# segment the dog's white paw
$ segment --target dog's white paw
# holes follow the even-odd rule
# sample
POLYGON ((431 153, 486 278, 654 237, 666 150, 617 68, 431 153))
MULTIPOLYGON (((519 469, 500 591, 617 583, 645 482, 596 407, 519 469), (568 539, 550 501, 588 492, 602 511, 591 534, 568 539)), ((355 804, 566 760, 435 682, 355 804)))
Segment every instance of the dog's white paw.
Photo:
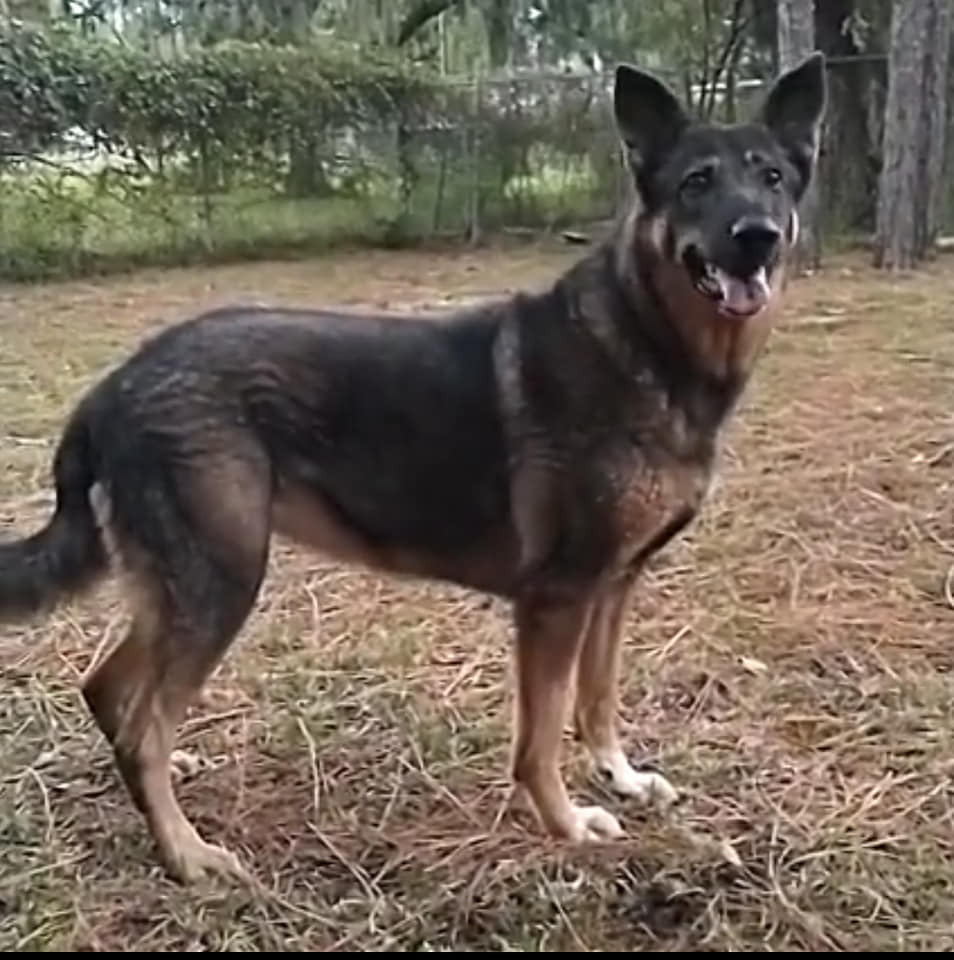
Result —
POLYGON ((252 884, 252 876, 235 854, 226 848, 206 842, 196 836, 165 851, 164 860, 168 874, 183 884, 191 884, 199 880, 204 876, 216 876, 252 884))
POLYGON ((208 765, 201 757, 196 754, 183 750, 176 749, 171 752, 170 759, 170 766, 173 774, 179 777, 184 778, 195 776, 208 765))
POLYGON ((594 755, 594 762, 598 771, 612 790, 620 795, 631 798, 644 805, 666 810, 678 801, 679 795, 675 788, 661 775, 650 772, 639 772, 634 770, 621 750, 616 750, 594 755))
POLYGON ((623 835, 622 827, 616 818, 606 810, 598 806, 574 806, 569 838, 573 843, 583 843, 598 842, 616 839, 623 835))

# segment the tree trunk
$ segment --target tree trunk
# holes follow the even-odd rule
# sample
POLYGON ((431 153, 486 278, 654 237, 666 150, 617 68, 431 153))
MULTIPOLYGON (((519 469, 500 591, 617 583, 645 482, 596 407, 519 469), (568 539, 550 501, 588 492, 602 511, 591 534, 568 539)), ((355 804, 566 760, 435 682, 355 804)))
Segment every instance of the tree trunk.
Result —
POLYGON ((935 239, 937 201, 944 145, 945 95, 951 16, 948 0, 898 0, 893 8, 888 91, 885 112, 883 158, 879 187, 878 214, 874 259, 875 267, 887 269, 909 269, 926 256, 935 239))
POLYGON ((831 58, 846 58, 833 67, 838 80, 831 87, 827 122, 826 157, 823 170, 838 171, 836 176, 823 177, 820 186, 820 203, 828 230, 863 231, 870 235, 875 230, 887 73, 886 54, 883 61, 876 54, 889 49, 890 3, 880 0, 877 6, 866 0, 827 0, 815 4, 815 44, 831 58), (851 28, 863 17, 866 26, 863 32, 851 28))
POLYGON ((513 16, 508 0, 490 0, 485 9, 485 13, 488 36, 488 44, 491 68, 498 68, 506 65, 512 52, 513 28, 512 30, 513 16))
MULTIPOLYGON (((777 39, 779 66, 780 71, 790 70, 815 50, 814 11, 814 0, 777 0, 777 39)), ((818 269, 821 261, 821 241, 819 192, 816 174, 801 201, 799 210, 800 232, 798 244, 795 254, 795 270, 818 269)))
POLYGON ((919 259, 933 257, 937 234, 937 214, 944 153, 947 116, 946 107, 946 95, 951 23, 951 5, 949 0, 930 0, 924 54, 924 67, 918 151, 918 166, 916 214, 916 252, 919 259))

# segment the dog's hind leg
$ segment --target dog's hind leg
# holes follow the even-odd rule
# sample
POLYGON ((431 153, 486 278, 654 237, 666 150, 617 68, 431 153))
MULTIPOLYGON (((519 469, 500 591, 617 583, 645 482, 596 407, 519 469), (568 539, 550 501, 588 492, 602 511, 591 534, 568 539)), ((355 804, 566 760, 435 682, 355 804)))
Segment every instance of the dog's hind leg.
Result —
POLYGON ((554 836, 576 842, 615 838, 622 834, 620 825, 612 815, 600 807, 580 807, 570 802, 560 770, 561 741, 570 703, 572 675, 591 610, 588 598, 572 601, 553 601, 520 598, 516 606, 517 635, 516 642, 517 686, 512 765, 514 780, 527 790, 543 826, 554 836))
POLYGON ((654 803, 661 807, 670 806, 677 798, 677 792, 666 779, 656 773, 638 772, 632 768, 620 743, 617 727, 618 705, 618 691, 623 630, 634 580, 632 576, 603 589, 595 605, 581 649, 577 674, 577 695, 575 713, 576 729, 587 748, 598 772, 615 792, 647 804, 654 803))
POLYGON ((239 875, 244 872, 236 857, 226 850, 203 841, 180 808, 173 791, 171 779, 171 758, 177 729, 192 699, 211 669, 216 648, 225 647, 227 639, 199 635, 174 626, 174 620, 158 610, 139 610, 125 639, 93 673, 84 686, 83 694, 96 720, 113 747, 117 765, 134 802, 145 817, 163 863, 171 876, 186 883, 206 871, 239 875))
POLYGON ((83 694, 96 720, 112 746, 119 771, 137 807, 145 817, 164 866, 172 877, 186 884, 206 872, 245 877, 245 871, 233 853, 205 841, 184 814, 173 792, 170 763, 177 729, 194 697, 220 660, 251 609, 266 566, 268 530, 268 484, 242 483, 235 471, 215 471, 207 466, 201 482, 174 489, 180 503, 166 514, 135 546, 126 545, 126 562, 138 584, 132 624, 124 640, 93 671, 84 685, 83 694), (156 554, 163 539, 168 551, 164 558, 156 554), (217 495, 214 503, 202 493, 217 495))

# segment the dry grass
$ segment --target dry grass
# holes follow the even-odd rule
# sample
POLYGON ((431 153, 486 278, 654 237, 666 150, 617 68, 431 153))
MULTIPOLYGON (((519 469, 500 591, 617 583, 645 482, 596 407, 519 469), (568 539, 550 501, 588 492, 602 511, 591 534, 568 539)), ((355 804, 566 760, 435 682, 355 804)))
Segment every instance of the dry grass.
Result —
MULTIPOLYGON (((121 627, 111 587, 42 623, 4 628, 0 638, 0 947, 9 950, 399 949, 953 949, 954 936, 954 718, 952 712, 954 513, 953 273, 947 260, 916 276, 892 279, 847 260, 793 287, 788 321, 775 337, 733 430, 722 482, 700 523, 655 563, 634 609, 626 654, 624 736, 636 761, 658 764, 690 796, 677 816, 665 819, 604 799, 567 739, 567 772, 574 794, 605 801, 623 817, 629 839, 601 850, 571 851, 543 840, 522 807, 510 804, 506 772, 509 703, 507 610, 463 591, 348 571, 279 545, 257 610, 184 731, 181 744, 205 762, 178 786, 186 809, 209 836, 234 846, 262 881, 255 894, 214 882, 186 891, 167 881, 78 697, 76 681, 105 632, 121 627)), ((67 408, 85 383, 150 328, 204 304, 243 299, 421 302, 535 284, 556 272, 568 253, 523 248, 470 255, 350 255, 307 263, 150 273, 119 280, 0 291, 0 402, 4 448, 0 515, 11 533, 41 521, 52 440, 67 408)))

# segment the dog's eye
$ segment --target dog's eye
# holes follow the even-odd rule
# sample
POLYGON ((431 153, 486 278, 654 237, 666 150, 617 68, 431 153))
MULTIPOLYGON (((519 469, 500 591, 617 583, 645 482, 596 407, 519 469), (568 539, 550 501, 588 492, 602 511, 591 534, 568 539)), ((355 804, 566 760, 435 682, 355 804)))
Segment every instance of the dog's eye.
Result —
POLYGON ((690 172, 684 179, 682 185, 682 189, 693 192, 699 192, 708 188, 712 180, 712 171, 707 169, 690 172))
POLYGON ((764 175, 764 179, 767 186, 771 187, 775 187, 779 186, 782 180, 782 176, 781 171, 773 167, 765 170, 764 175))

